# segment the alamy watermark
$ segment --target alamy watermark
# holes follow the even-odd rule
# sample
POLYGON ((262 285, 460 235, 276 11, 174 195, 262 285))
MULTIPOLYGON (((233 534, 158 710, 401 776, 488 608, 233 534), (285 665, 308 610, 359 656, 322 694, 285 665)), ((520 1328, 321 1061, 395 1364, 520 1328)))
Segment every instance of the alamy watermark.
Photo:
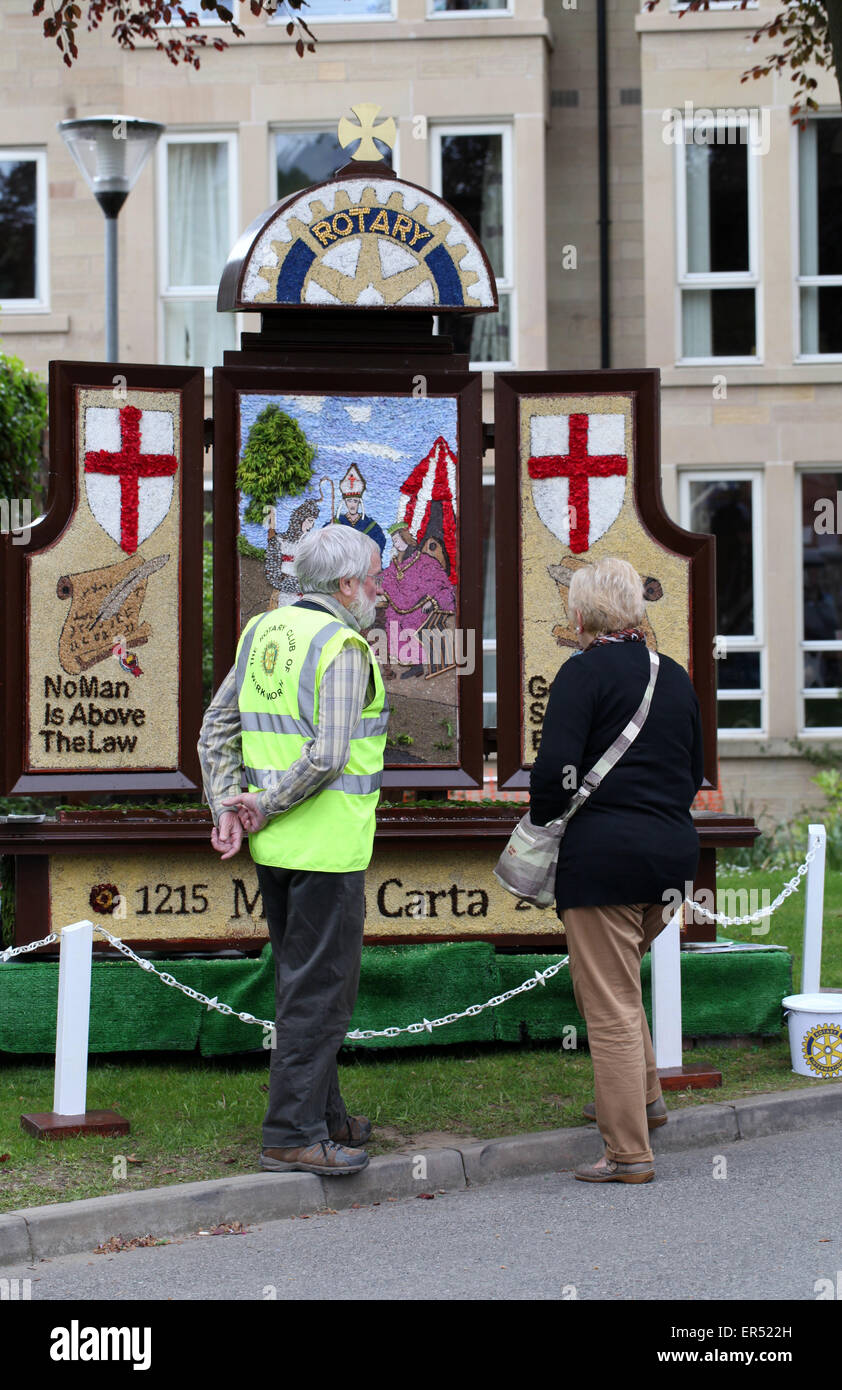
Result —
POLYGON ((396 622, 390 622, 387 630, 376 627, 367 630, 365 636, 378 663, 409 667, 422 666, 431 675, 440 674, 449 669, 455 669, 458 676, 469 676, 476 670, 476 634, 474 629, 424 627, 419 629, 403 628, 396 622))
POLYGON ((21 1279, 20 1278, 0 1278, 0 1301, 32 1301, 32 1280, 28 1278, 21 1279))
POLYGON ((691 101, 685 101, 683 108, 673 107, 662 109, 663 126, 662 137, 665 144, 690 144, 698 146, 729 144, 746 144, 756 154, 767 154, 770 148, 770 112, 768 108, 726 107, 710 108, 696 107, 691 101))
POLYGON ((12 534, 12 545, 20 545, 28 543, 31 536, 32 507, 30 499, 6 498, 0 498, 0 534, 12 534))
MULTIPOLYGON (((700 888, 695 891, 693 882, 688 880, 685 884, 683 893, 676 889, 665 890, 662 899, 664 903, 663 916, 665 923, 669 922, 679 911, 685 898, 695 902, 708 913, 716 913, 729 917, 752 916, 762 911, 766 914, 762 921, 751 925, 751 935, 765 935, 769 933, 772 898, 771 889, 739 888, 717 889, 715 893, 711 889, 700 888)), ((687 907, 687 913, 692 913, 694 909, 687 907)))
POLYGON ((835 499, 831 498, 818 498, 813 505, 815 514, 813 528, 816 534, 842 534, 842 491, 837 491, 835 499))

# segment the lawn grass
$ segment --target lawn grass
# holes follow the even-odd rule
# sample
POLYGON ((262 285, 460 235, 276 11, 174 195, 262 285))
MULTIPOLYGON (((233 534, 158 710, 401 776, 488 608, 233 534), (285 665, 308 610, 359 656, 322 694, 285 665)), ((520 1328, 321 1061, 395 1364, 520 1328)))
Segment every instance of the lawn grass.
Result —
MULTIPOLYGON (((115 1108, 130 1119, 133 1133, 121 1139, 83 1136, 52 1142, 37 1141, 20 1130, 20 1113, 52 1109, 53 1065, 52 1057, 3 1058, 0 1071, 0 1211, 256 1171, 268 1078, 268 1055, 264 1051, 221 1060, 156 1054, 111 1054, 90 1059, 88 1108, 115 1108), (126 1158, 126 1178, 119 1177, 118 1154, 126 1158)), ((567 1051, 559 1043, 541 1046, 492 1044, 382 1052, 348 1051, 339 1070, 343 1093, 353 1113, 367 1113, 376 1128, 368 1151, 374 1155, 411 1144, 417 1137, 436 1132, 485 1138, 584 1124, 580 1107, 593 1096, 592 1065, 587 1051, 567 1051)), ((751 1094, 833 1084, 793 1074, 786 1031, 776 1038, 730 1046, 723 1042, 699 1046, 686 1054, 687 1060, 715 1065, 724 1075, 721 1089, 667 1093, 668 1108, 731 1100, 751 1094)), ((783 944, 793 953, 795 990, 799 989, 804 886, 775 913, 769 934, 752 935, 750 927, 727 929, 730 939, 783 944)), ((842 872, 827 875, 822 980, 824 986, 842 988, 842 872)), ((771 889, 774 897, 792 870, 728 875, 727 886, 771 889)))

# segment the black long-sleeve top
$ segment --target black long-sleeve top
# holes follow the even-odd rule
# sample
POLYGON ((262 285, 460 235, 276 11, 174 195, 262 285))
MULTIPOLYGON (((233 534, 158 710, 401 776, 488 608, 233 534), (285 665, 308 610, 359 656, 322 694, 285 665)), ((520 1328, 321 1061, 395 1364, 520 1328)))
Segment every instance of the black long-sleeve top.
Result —
MULTIPOLYGON (((668 889, 684 890, 698 868, 699 840, 689 809, 703 778, 703 748, 699 702, 686 671, 674 660, 660 653, 660 665, 648 717, 637 738, 570 822, 561 843, 556 884, 556 908, 660 901, 668 889)), ((530 779, 530 813, 535 824, 544 825, 562 814, 585 775, 605 752, 638 708, 649 679, 648 648, 641 642, 614 642, 590 647, 563 663, 551 686, 540 746, 530 779)))

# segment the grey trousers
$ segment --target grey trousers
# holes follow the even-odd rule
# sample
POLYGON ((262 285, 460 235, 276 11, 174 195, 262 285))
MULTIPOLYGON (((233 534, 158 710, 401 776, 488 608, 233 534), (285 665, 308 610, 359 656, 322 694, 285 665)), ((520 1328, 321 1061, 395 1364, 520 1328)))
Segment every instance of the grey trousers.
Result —
POLYGON ((286 869, 255 864, 275 962, 276 1036, 271 1056, 268 1105, 263 1124, 263 1148, 305 1147, 327 1138, 347 1121, 348 1113, 339 1089, 336 1058, 350 1022, 358 990, 364 922, 364 871, 333 873, 286 869))

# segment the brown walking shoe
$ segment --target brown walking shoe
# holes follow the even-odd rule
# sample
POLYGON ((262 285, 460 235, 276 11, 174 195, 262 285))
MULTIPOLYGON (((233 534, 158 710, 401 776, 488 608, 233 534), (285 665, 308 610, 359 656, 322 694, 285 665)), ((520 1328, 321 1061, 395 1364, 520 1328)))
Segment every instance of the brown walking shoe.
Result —
POLYGON ((349 1116, 345 1123, 339 1130, 330 1133, 330 1139, 336 1143, 347 1148, 363 1148, 371 1136, 372 1130, 371 1122, 364 1116, 349 1116))
MULTIPOLYGON (((650 1131, 667 1123, 668 1113, 662 1096, 646 1106, 647 1116, 647 1126, 650 1131)), ((596 1121, 596 1112, 595 1103, 586 1103, 583 1107, 582 1113, 588 1120, 596 1121)))
POLYGON ((575 1169, 574 1178, 591 1182, 607 1182, 616 1181, 635 1184, 648 1182, 654 1179, 654 1169, 650 1163, 622 1163, 603 1156, 595 1165, 584 1165, 575 1169))
POLYGON ((306 1147, 288 1148, 269 1148, 262 1151, 259 1164, 265 1171, 278 1172, 301 1171, 326 1176, 348 1175, 363 1170, 369 1163, 369 1155, 363 1150, 343 1147, 331 1140, 323 1140, 306 1147))

